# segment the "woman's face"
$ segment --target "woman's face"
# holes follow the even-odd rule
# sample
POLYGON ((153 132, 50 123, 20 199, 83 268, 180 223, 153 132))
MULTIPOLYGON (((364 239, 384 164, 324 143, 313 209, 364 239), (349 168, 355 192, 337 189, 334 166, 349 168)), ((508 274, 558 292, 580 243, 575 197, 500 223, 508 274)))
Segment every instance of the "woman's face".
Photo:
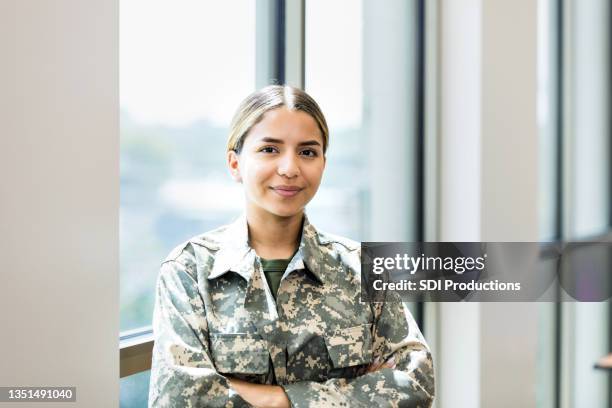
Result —
POLYGON ((232 176, 244 186, 248 212, 262 216, 270 214, 282 217, 290 217, 301 213, 306 205, 313 197, 319 187, 325 165, 325 158, 323 154, 323 140, 321 132, 315 120, 308 114, 302 111, 294 111, 281 107, 265 113, 260 122, 253 126, 245 138, 240 156, 233 151, 228 153, 228 162, 232 176))

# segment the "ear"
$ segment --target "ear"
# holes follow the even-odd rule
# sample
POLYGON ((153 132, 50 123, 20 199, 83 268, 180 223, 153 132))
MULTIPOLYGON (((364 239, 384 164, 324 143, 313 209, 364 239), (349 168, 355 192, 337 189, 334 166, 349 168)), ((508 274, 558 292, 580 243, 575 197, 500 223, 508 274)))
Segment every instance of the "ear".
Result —
POLYGON ((239 157, 236 152, 232 150, 227 153, 227 162, 230 173, 233 179, 237 182, 242 183, 242 178, 240 173, 239 162, 239 157))

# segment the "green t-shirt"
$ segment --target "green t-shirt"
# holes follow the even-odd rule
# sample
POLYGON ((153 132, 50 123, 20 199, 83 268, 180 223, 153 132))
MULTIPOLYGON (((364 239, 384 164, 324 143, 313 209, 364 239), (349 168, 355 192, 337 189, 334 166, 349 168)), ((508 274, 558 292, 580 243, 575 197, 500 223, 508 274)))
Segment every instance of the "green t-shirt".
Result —
POLYGON ((283 275, 291 259, 274 259, 268 260, 261 258, 261 262, 264 273, 265 276, 274 298, 276 301, 276 296, 282 275, 283 275))

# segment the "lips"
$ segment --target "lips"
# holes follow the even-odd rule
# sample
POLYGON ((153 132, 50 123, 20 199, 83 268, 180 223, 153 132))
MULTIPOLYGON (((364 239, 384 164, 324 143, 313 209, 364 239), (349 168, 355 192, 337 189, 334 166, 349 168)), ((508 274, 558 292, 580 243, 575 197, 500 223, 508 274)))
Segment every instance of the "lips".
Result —
POLYGON ((271 187, 271 188, 274 192, 284 197, 291 197, 297 195, 303 188, 296 186, 290 186, 283 185, 279 186, 271 187))

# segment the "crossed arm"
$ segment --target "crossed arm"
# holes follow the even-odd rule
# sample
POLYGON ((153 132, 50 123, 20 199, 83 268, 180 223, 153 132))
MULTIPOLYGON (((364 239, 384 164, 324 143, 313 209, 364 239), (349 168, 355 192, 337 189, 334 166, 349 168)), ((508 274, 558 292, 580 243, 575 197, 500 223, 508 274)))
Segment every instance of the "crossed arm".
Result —
POLYGON ((186 271, 184 266, 175 262, 164 263, 158 282, 154 318, 155 346, 153 356, 149 402, 150 407, 200 406, 215 407, 304 407, 321 406, 331 402, 347 406, 365 407, 375 405, 385 406, 430 407, 433 400, 433 367, 430 353, 412 317, 404 304, 395 300, 374 305, 373 355, 380 359, 366 368, 362 374, 354 378, 334 378, 323 382, 303 381, 280 386, 253 384, 219 374, 215 369, 208 347, 208 332, 204 305, 197 288, 194 277, 186 271))
MULTIPOLYGON (((290 408, 291 404, 289 399, 281 386, 254 384, 236 378, 228 377, 231 386, 243 399, 256 408, 290 408)), ((361 374, 367 374, 385 368, 395 369, 396 365, 392 356, 388 361, 384 361, 376 360, 369 365, 361 374)))

